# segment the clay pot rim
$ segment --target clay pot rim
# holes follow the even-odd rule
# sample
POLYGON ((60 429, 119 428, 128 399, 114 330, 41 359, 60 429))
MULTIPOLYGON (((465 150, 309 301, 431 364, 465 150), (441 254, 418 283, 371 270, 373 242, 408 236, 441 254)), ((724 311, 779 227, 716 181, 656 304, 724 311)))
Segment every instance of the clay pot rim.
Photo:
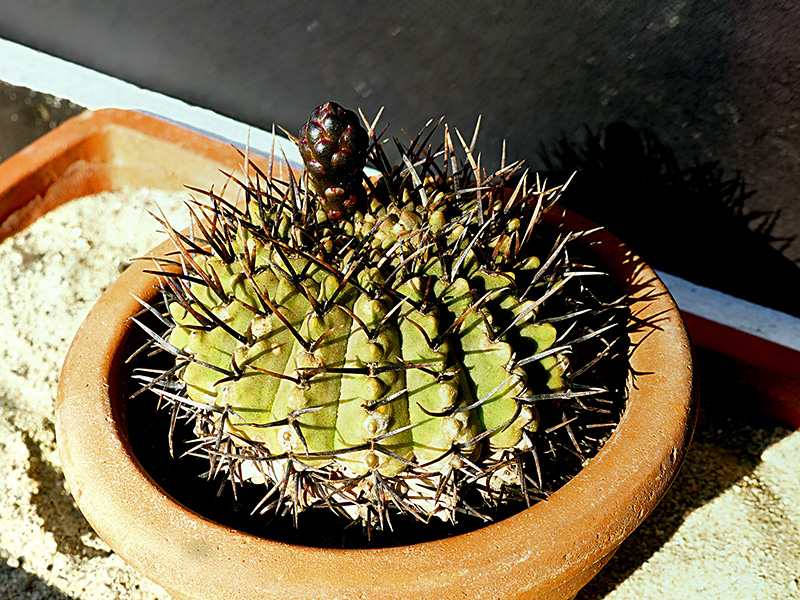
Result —
MULTIPOLYGON (((118 424, 108 393, 117 348, 128 326, 109 334, 106 323, 123 322, 140 307, 129 294, 144 295, 154 284, 154 276, 142 276, 143 265, 133 265, 99 300, 78 333, 65 361, 57 400, 57 433, 66 479, 82 511, 102 537, 127 560, 174 594, 182 587, 170 588, 165 578, 187 554, 210 554, 240 575, 248 572, 236 562, 251 561, 261 572, 256 588, 269 581, 290 570, 294 586, 312 586, 321 577, 329 590, 347 589, 354 572, 361 572, 377 596, 382 582, 362 566, 399 571, 395 575, 411 587, 410 577, 420 577, 418 563, 431 565, 436 573, 446 572, 464 585, 476 578, 500 578, 497 589, 538 589, 558 582, 579 564, 602 564, 619 544, 650 513, 671 484, 684 457, 692 433, 696 412, 693 390, 691 348, 678 310, 657 275, 607 232, 599 232, 601 254, 619 262, 625 272, 615 277, 633 277, 636 284, 647 288, 647 300, 634 305, 634 310, 645 309, 651 316, 665 315, 658 328, 639 338, 631 368, 641 373, 620 425, 596 457, 578 475, 547 500, 506 519, 457 536, 405 546, 352 549, 316 548, 265 539, 220 525, 185 508, 157 487, 135 459, 118 424), (142 518, 137 501, 157 511, 139 528, 159 528, 154 540, 126 543, 124 534, 142 518), (154 559, 159 541, 175 540, 189 530, 200 543, 179 548, 176 555, 154 559), (501 563, 515 557, 525 571, 525 584, 503 582, 501 563), (648 366, 653 357, 663 361, 657 370, 648 366), (127 478, 124 489, 119 489, 120 476, 127 478), (555 569, 541 565, 555 559, 555 569), (116 502, 112 517, 105 511, 116 502), (113 463, 113 472, 102 471, 113 463), (127 525, 119 532, 119 520, 127 525)), ((582 229, 585 222, 571 214, 566 217, 582 229)), ((177 574, 191 588, 194 575, 177 574)))

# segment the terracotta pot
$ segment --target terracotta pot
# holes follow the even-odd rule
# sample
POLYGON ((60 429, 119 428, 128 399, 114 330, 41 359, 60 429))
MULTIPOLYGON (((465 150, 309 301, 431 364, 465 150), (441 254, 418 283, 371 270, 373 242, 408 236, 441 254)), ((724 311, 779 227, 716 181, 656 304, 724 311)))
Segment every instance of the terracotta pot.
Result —
POLYGON ((191 185, 206 189, 213 184, 218 193, 224 188, 226 177, 219 171, 222 167, 229 172, 242 162, 240 154, 231 145, 154 117, 133 111, 113 109, 86 111, 59 126, 0 164, 0 241, 19 231, 50 210, 72 199, 94 193, 131 187, 146 187, 175 190, 191 185))
MULTIPOLYGON (((106 291, 79 330, 63 366, 57 403, 56 431, 65 477, 78 505, 97 532, 123 558, 178 599, 225 598, 415 598, 570 598, 604 566, 618 546, 654 508, 677 474, 690 440, 697 411, 693 393, 691 348, 678 310, 654 273, 611 236, 600 234, 605 241, 595 248, 622 289, 635 289, 634 315, 655 322, 658 327, 632 332, 632 369, 638 374, 623 419, 606 445, 583 471, 546 501, 505 520, 466 534, 411 546, 363 550, 332 550, 289 545, 240 532, 201 517, 170 497, 143 468, 131 449, 126 424, 127 408, 120 377, 131 327, 127 319, 140 308, 130 294, 149 299, 154 293, 154 281, 141 264, 131 267, 106 291)), ((205 187, 242 160, 228 145, 162 121, 130 111, 107 110, 75 117, 0 166, 0 239, 18 230, 50 208, 87 193, 133 185, 175 189, 186 183, 205 187)), ((583 227, 575 216, 568 216, 575 228, 583 227)))
POLYGON ((682 463, 695 421, 691 350, 680 315, 665 288, 650 269, 609 235, 597 251, 621 288, 633 288, 638 299, 632 313, 657 325, 633 333, 632 369, 637 374, 628 405, 618 429, 591 463, 547 501, 505 520, 459 536, 409 546, 377 549, 336 550, 296 546, 246 534, 211 521, 183 507, 155 484, 133 454, 125 427, 126 399, 120 392, 121 350, 129 333, 128 317, 141 308, 131 295, 153 298, 155 278, 142 272, 145 265, 131 267, 102 296, 75 338, 64 365, 59 388, 56 429, 66 479, 79 507, 102 538, 123 558, 178 599, 247 598, 384 598, 388 599, 507 598, 571 598, 602 568, 622 541, 643 521, 667 490, 682 463))

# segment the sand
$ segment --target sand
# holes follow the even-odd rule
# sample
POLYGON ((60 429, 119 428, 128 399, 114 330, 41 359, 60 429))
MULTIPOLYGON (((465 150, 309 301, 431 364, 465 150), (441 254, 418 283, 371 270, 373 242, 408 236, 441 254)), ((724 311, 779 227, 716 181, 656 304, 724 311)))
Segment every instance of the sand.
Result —
POLYGON ((145 212, 157 202, 167 213, 183 215, 181 194, 156 193, 144 190, 123 195, 108 193, 82 198, 53 211, 22 232, 0 244, 0 328, 0 451, 3 457, 0 469, 0 561, 5 564, 0 572, 0 598, 151 599, 168 597, 165 592, 132 570, 97 537, 77 509, 65 487, 55 446, 54 405, 59 371, 71 339, 99 295, 116 278, 132 257, 142 255, 165 236, 156 232, 156 221, 145 212))
MULTIPOLYGON (((146 212, 156 201, 169 214, 185 218, 181 203, 184 194, 134 190, 82 198, 53 211, 0 246, 0 420, 0 598, 97 600, 115 598, 156 600, 168 595, 129 567, 98 538, 77 509, 65 487, 55 447, 53 416, 58 374, 70 340, 93 303, 133 256, 141 255, 164 238, 146 212)), ((702 391, 703 409, 694 444, 678 480, 653 515, 623 545, 608 567, 577 597, 581 600, 612 599, 800 599, 800 434, 753 416, 747 407, 731 409, 729 399, 716 392, 711 372, 702 391)))

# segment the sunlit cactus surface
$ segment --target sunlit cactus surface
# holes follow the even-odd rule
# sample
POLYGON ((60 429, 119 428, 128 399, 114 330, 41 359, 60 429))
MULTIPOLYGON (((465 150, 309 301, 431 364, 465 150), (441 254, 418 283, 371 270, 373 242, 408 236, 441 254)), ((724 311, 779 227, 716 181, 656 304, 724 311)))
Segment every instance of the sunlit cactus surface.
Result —
POLYGON ((165 224, 177 250, 156 263, 166 310, 158 316, 166 331, 144 325, 153 345, 174 355, 174 364, 164 372, 139 374, 145 385, 173 406, 173 415, 195 418, 193 452, 210 456, 212 471, 225 473, 235 485, 247 481, 264 484, 264 499, 255 511, 301 512, 309 507, 325 507, 374 527, 385 527, 394 513, 455 521, 461 512, 489 519, 495 507, 512 498, 527 504, 545 497, 551 486, 542 475, 542 462, 561 451, 583 463, 611 431, 609 397, 621 394, 596 373, 618 352, 620 302, 600 301, 589 284, 605 277, 571 250, 591 236, 542 223, 559 195, 513 162, 488 175, 475 148, 478 128, 470 143, 441 122, 430 122, 416 137, 394 138, 391 161, 376 125, 331 102, 315 109, 295 141, 306 166, 304 174, 278 178, 274 162, 260 168, 244 156, 240 175, 231 175, 229 186, 239 186, 241 201, 234 205, 213 191, 194 190, 192 230, 180 233, 165 224))

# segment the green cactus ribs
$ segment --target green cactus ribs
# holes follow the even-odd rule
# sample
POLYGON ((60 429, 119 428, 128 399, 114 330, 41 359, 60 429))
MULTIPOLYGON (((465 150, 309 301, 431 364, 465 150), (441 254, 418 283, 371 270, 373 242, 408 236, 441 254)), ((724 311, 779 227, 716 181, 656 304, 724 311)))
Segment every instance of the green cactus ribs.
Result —
POLYGON ((544 498, 595 454, 617 422, 625 402, 625 300, 605 294, 604 274, 589 263, 581 249, 591 232, 571 232, 543 222, 560 195, 513 162, 487 174, 472 144, 441 122, 428 124, 415 138, 393 140, 401 155, 400 164, 391 165, 372 123, 363 128, 353 113, 329 102, 315 110, 295 140, 307 166, 303 176, 282 181, 249 164, 234 182, 241 188, 242 203, 233 205, 211 191, 196 194, 191 203, 193 226, 183 234, 165 224, 176 251, 156 261, 164 304, 147 305, 163 329, 146 327, 152 349, 175 356, 170 367, 161 372, 139 371, 143 387, 170 405, 174 420, 185 417, 194 423, 193 453, 209 457, 212 473, 223 473, 234 484, 263 485, 263 499, 253 512, 299 513, 320 506, 374 528, 390 528, 394 514, 455 522, 461 514, 484 520, 495 518, 509 504, 525 506, 544 498), (379 174, 367 179, 362 172, 367 161, 379 174))

